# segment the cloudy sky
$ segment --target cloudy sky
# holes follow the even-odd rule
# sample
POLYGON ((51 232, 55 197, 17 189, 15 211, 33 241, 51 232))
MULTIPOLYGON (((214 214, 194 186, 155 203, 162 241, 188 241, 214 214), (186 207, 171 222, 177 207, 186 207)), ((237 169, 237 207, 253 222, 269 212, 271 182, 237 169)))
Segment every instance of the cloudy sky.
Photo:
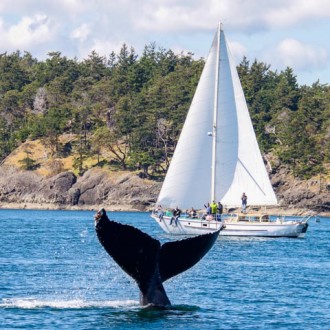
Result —
POLYGON ((28 51, 40 60, 45 60, 49 51, 59 51, 66 57, 84 59, 94 50, 100 55, 108 55, 113 51, 118 52, 123 43, 133 47, 139 55, 145 45, 155 42, 157 46, 179 52, 192 52, 198 58, 207 56, 218 22, 222 22, 237 63, 241 61, 244 55, 251 61, 255 59, 271 65, 271 69, 280 71, 288 66, 293 68, 299 83, 310 85, 318 80, 322 83, 330 83, 330 0, 325 0, 0 0, 0 52, 28 51))

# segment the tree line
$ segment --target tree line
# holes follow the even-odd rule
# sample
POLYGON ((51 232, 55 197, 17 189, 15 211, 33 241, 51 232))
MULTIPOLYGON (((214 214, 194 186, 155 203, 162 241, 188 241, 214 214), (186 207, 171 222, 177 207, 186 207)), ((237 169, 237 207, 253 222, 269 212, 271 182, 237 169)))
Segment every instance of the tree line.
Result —
MULTIPOLYGON (((57 52, 48 53, 47 60, 39 61, 28 52, 0 53, 0 162, 20 144, 28 139, 40 139, 51 151, 51 157, 61 157, 71 154, 75 155, 74 167, 81 173, 85 170, 84 160, 92 155, 100 155, 101 150, 110 150, 114 158, 107 160, 123 169, 140 170, 146 175, 162 175, 166 172, 204 64, 204 59, 194 59, 192 54, 176 54, 172 51, 161 48, 152 43, 145 47, 140 57, 131 46, 124 44, 117 54, 113 52, 107 57, 101 56, 94 51, 84 60, 70 59, 57 52), (75 140, 63 145, 59 141, 59 137, 66 132, 75 136, 75 140)), ((288 165, 296 176, 308 177, 325 171, 325 165, 329 163, 330 137, 330 88, 317 82, 309 86, 299 86, 292 68, 279 72, 271 70, 270 65, 255 60, 251 64, 245 57, 238 66, 238 70, 259 144, 263 152, 276 154, 280 161, 288 165)))

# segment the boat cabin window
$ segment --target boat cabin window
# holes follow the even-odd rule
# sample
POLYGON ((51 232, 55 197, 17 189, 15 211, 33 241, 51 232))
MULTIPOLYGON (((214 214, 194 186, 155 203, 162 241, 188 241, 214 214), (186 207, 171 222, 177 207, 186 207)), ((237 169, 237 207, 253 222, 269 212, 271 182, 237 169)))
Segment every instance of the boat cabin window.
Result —
POLYGON ((261 221, 265 222, 269 222, 269 216, 268 215, 264 215, 263 217, 262 215, 261 221))
POLYGON ((249 221, 248 217, 244 216, 240 216, 239 219, 239 221, 249 221))

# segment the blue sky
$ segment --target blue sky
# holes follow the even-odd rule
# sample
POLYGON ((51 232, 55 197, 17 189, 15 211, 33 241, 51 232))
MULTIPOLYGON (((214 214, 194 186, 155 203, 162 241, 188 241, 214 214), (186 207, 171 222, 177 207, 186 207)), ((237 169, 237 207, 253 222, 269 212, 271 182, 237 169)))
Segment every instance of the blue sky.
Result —
POLYGON ((288 66, 293 68, 299 84, 310 85, 318 80, 325 85, 330 82, 330 0, 115 0, 0 0, 0 52, 27 51, 39 59, 44 60, 50 51, 60 51, 62 55, 72 58, 84 59, 94 50, 101 55, 107 56, 113 51, 118 52, 124 43, 135 48, 137 53, 141 54, 143 47, 153 41, 158 46, 178 52, 193 52, 196 58, 207 56, 218 22, 223 22, 226 35, 230 42, 233 54, 238 64, 245 55, 250 62, 256 59, 271 65, 271 69, 281 71, 288 66))

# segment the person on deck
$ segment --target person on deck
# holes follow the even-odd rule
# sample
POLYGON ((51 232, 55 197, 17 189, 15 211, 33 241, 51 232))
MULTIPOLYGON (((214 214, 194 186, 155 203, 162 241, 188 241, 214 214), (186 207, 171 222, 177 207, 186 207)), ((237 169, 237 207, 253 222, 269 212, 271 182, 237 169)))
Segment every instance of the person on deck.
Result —
POLYGON ((246 213, 247 201, 247 196, 244 191, 241 198, 242 202, 242 213, 246 213))
POLYGON ((156 212, 158 216, 160 221, 164 220, 163 219, 164 213, 163 209, 161 205, 158 205, 155 211, 156 211, 156 212))
POLYGON ((210 205, 211 209, 211 213, 214 220, 215 219, 217 211, 217 205, 215 201, 213 201, 210 205))
POLYGON ((217 215, 218 213, 217 220, 220 221, 221 221, 221 217, 223 212, 223 206, 221 202, 219 201, 217 205, 217 215))
POLYGON ((196 210, 192 207, 190 211, 189 212, 189 216, 192 218, 196 218, 197 216, 197 214, 196 210))
POLYGON ((176 227, 177 225, 178 219, 180 216, 182 211, 177 207, 173 210, 172 214, 173 212, 173 216, 170 221, 170 225, 172 225, 173 220, 174 220, 176 227))
POLYGON ((206 203, 208 204, 204 204, 204 206, 206 209, 206 215, 210 215, 211 214, 211 210, 210 203, 206 203))

